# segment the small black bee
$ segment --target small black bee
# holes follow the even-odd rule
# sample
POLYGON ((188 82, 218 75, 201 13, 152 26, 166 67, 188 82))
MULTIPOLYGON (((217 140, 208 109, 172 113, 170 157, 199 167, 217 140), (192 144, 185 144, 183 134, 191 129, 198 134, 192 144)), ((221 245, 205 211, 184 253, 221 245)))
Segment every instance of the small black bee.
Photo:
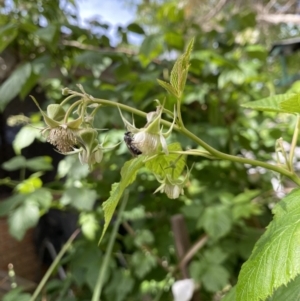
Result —
POLYGON ((133 156, 137 156, 141 154, 143 153, 135 146, 133 141, 134 141, 133 137, 131 132, 126 132, 124 135, 124 140, 129 150, 133 156))

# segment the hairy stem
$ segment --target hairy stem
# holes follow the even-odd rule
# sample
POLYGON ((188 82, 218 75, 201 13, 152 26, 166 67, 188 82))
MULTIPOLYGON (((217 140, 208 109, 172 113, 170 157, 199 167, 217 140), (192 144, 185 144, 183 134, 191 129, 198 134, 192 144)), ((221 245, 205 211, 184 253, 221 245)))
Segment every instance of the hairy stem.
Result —
MULTIPOLYGON (((259 166, 279 173, 289 178, 298 185, 300 186, 300 179, 295 173, 288 170, 282 167, 267 163, 262 161, 250 159, 238 156, 230 155, 217 150, 206 143, 201 139, 184 127, 183 124, 180 128, 178 125, 174 125, 174 129, 184 135, 188 137, 199 145, 201 146, 213 156, 219 159, 227 160, 243 164, 248 164, 254 166, 259 166)), ((118 107, 126 111, 146 118, 146 113, 144 112, 126 105, 111 101, 102 99, 93 99, 92 102, 106 105, 118 107)), ((161 120, 161 124, 171 127, 171 122, 165 120, 161 120)))

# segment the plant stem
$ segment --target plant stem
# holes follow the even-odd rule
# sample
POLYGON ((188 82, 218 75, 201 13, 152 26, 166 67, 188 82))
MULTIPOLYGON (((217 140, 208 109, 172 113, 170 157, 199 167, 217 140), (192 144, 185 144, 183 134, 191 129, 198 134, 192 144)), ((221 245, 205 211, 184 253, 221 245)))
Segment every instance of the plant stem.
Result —
POLYGON ((289 158, 289 165, 292 173, 293 171, 294 173, 293 163, 295 148, 296 147, 299 134, 300 122, 300 116, 298 113, 297 116, 296 125, 294 131, 291 145, 290 149, 289 158))
POLYGON ((109 241, 104 258, 103 263, 99 272, 99 273, 96 285, 94 291, 92 299, 92 301, 99 301, 101 296, 103 286, 106 273, 107 269, 110 259, 114 243, 117 236, 118 230, 121 223, 122 218, 122 214, 125 209, 128 199, 128 191, 125 191, 120 207, 118 213, 117 218, 114 224, 114 225, 109 241))
POLYGON ((80 100, 78 100, 71 105, 68 109, 65 115, 64 119, 64 123, 67 123, 68 118, 74 108, 82 103, 82 102, 81 98, 80 100))
POLYGON ((70 237, 58 254, 54 261, 53 261, 51 265, 47 271, 43 278, 40 282, 34 293, 31 298, 30 301, 35 301, 38 296, 48 280, 56 267, 63 256, 69 248, 74 239, 75 239, 80 232, 80 229, 77 229, 70 237))
POLYGON ((62 106, 66 103, 71 99, 75 97, 77 97, 77 95, 71 95, 69 96, 63 100, 60 104, 60 106, 62 106))
POLYGON ((255 166, 259 166, 279 173, 286 176, 300 186, 300 179, 295 173, 291 172, 284 168, 264 162, 263 161, 255 160, 237 156, 230 155, 219 151, 207 144, 202 140, 192 133, 185 128, 183 128, 179 130, 179 131, 194 141, 205 149, 211 154, 220 159, 227 160, 244 164, 247 164, 255 166))
POLYGON ((177 114, 178 122, 180 127, 183 127, 184 125, 182 118, 181 111, 181 100, 179 99, 177 99, 177 114))
MULTIPOLYGON (((188 137, 206 150, 212 155, 220 159, 227 160, 244 164, 247 164, 255 166, 259 166, 279 173, 287 177, 300 186, 300 179, 295 173, 288 170, 284 168, 274 165, 265 162, 232 155, 227 154, 219 151, 209 145, 188 130, 187 130, 182 124, 180 128, 178 125, 174 125, 174 129, 188 137)), ((92 102, 112 106, 118 107, 124 110, 132 113, 146 118, 146 113, 144 112, 126 105, 111 101, 102 99, 93 99, 92 102)), ((165 120, 161 120, 161 123, 167 126, 171 127, 171 122, 165 120)))

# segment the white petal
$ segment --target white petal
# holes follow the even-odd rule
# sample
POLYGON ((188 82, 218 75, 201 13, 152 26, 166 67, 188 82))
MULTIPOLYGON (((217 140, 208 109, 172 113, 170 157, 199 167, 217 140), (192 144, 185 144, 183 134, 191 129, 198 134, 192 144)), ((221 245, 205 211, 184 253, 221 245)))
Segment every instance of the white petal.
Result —
POLYGON ((195 285, 192 279, 183 279, 185 280, 180 280, 175 282, 172 286, 172 292, 174 297, 174 301, 188 301, 192 298, 195 287, 195 285))
POLYGON ((180 195, 182 192, 182 188, 178 185, 166 184, 165 187, 165 192, 170 199, 177 199, 180 195))
POLYGON ((169 155, 169 153, 167 144, 166 140, 162 134, 160 136, 160 140, 162 147, 163 150, 166 155, 169 155))
POLYGON ((149 155, 156 154, 160 145, 160 140, 159 135, 151 134, 144 131, 141 131, 133 135, 133 144, 145 155, 149 155))

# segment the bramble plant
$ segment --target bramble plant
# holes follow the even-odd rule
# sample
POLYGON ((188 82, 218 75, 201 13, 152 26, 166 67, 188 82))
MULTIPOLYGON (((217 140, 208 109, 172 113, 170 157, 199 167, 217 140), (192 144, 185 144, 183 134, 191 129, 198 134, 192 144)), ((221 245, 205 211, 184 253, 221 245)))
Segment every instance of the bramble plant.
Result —
MULTIPOLYGON (((177 59, 170 74, 170 82, 158 81, 161 86, 176 99, 173 111, 166 109, 163 101, 156 100, 156 110, 147 113, 127 105, 113 101, 95 98, 85 92, 82 86, 78 85, 80 91, 73 91, 67 88, 63 89, 63 94, 68 97, 59 104, 52 104, 48 106, 46 113, 41 110, 37 101, 33 98, 40 110, 47 125, 43 132, 49 142, 55 146, 60 153, 67 154, 77 154, 81 163, 89 165, 90 169, 103 158, 103 152, 114 146, 104 147, 104 142, 98 141, 98 130, 92 126, 97 111, 104 112, 107 106, 113 107, 119 111, 125 127, 124 139, 134 158, 124 164, 121 170, 121 177, 120 182, 112 184, 110 196, 103 204, 105 222, 102 231, 100 243, 111 221, 116 208, 127 187, 135 181, 137 174, 141 168, 145 168, 152 172, 160 185, 155 192, 163 192, 171 199, 175 199, 184 193, 184 188, 192 174, 192 166, 186 166, 186 156, 195 157, 199 156, 214 160, 227 160, 238 163, 261 167, 277 173, 292 180, 296 185, 300 185, 300 178, 294 170, 295 160, 294 156, 300 128, 300 103, 298 94, 289 94, 279 95, 243 104, 243 108, 265 111, 289 113, 296 115, 296 124, 290 149, 288 154, 284 148, 282 138, 278 138, 275 148, 278 160, 274 164, 244 157, 223 153, 209 145, 187 128, 181 114, 181 104, 184 97, 184 90, 188 72, 193 44, 193 39, 188 45, 185 53, 177 59), (178 142, 166 143, 173 130, 190 139, 199 146, 195 149, 186 149, 178 142), (145 126, 137 129, 133 120, 132 124, 122 115, 126 112, 146 118, 145 126), (73 113, 77 116, 71 119, 73 113)), ((273 209, 274 217, 266 231, 257 242, 250 257, 242 267, 236 287, 223 300, 252 301, 265 300, 277 290, 272 300, 279 300, 285 293, 285 286, 295 278, 300 272, 300 263, 299 259, 300 249, 299 241, 300 225, 299 219, 300 211, 299 201, 300 197, 300 189, 294 189, 291 193, 285 196, 273 209)), ((101 294, 106 265, 102 265, 93 298, 94 301, 98 300, 101 294)), ((295 293, 299 288, 295 285, 290 287, 289 294, 295 293)), ((111 247, 106 253, 111 253, 111 247)))

